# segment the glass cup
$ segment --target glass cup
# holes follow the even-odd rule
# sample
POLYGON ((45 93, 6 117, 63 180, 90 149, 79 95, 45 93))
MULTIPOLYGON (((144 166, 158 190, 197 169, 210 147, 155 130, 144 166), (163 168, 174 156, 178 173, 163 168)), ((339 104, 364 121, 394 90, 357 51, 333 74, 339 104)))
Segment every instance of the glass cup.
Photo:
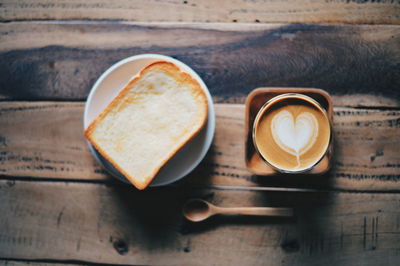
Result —
MULTIPOLYGON (((332 139, 332 123, 327 112, 317 101, 310 97, 299 93, 287 93, 276 96, 265 103, 258 112, 253 124, 252 136, 254 147, 264 161, 270 166, 279 172, 284 173, 301 173, 306 172, 314 168, 322 159, 326 154, 329 149, 332 139), (323 138, 324 141, 318 145, 324 146, 320 149, 318 147, 320 156, 315 157, 307 166, 299 169, 289 169, 281 166, 273 162, 272 155, 267 153, 262 149, 262 145, 272 145, 273 139, 262 139, 258 133, 260 129, 260 122, 264 116, 268 115, 268 111, 279 105, 288 106, 291 104, 289 103, 285 105, 285 102, 295 101, 298 105, 302 103, 305 105, 312 106, 318 113, 322 114, 322 119, 324 119, 324 125, 323 130, 328 130, 329 132, 327 137, 323 138), (264 144, 260 145, 262 141, 264 144)), ((314 143, 310 149, 317 145, 319 143, 314 143)), ((298 155, 298 162, 300 159, 300 155, 298 155)))

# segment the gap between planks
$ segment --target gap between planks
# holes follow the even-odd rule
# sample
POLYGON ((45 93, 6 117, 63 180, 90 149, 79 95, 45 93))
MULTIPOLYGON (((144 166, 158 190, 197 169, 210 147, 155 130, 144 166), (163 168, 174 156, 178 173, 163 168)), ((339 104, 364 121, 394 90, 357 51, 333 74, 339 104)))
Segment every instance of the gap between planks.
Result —
POLYGON ((74 265, 112 265, 124 266, 130 264, 115 264, 99 263, 87 261, 73 260, 68 260, 46 259, 24 259, 18 258, 4 257, 0 257, 0 266, 19 266, 23 265, 42 266, 49 266, 53 265, 58 264, 65 266, 74 265))
MULTIPOLYGON (((270 186, 272 187, 254 186, 228 186, 216 185, 202 186, 198 185, 182 184, 178 181, 177 183, 170 184, 159 187, 150 187, 145 190, 148 191, 156 191, 165 188, 177 188, 202 189, 212 190, 233 191, 265 192, 310 193, 354 193, 377 194, 393 194, 400 193, 400 189, 388 190, 366 190, 368 191, 335 188, 331 189, 308 188, 294 187, 278 187, 270 186)), ((130 187, 134 188, 133 185, 122 183, 116 179, 108 180, 95 180, 73 179, 51 178, 23 177, 10 176, 0 175, 0 181, 5 181, 12 185, 14 181, 21 182, 33 182, 66 183, 101 185, 109 187, 130 187)))

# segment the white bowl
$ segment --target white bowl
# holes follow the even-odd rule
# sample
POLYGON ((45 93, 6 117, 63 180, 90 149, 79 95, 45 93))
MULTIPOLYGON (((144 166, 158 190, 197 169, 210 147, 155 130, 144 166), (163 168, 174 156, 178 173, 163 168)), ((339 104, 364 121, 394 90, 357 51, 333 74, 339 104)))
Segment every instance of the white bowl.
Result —
MULTIPOLYGON (((169 184, 182 178, 191 172, 202 160, 205 156, 212 142, 215 129, 215 115, 214 108, 211 96, 207 87, 201 78, 190 67, 178 60, 167 56, 155 54, 141 54, 124 59, 118 62, 105 71, 95 83, 90 92, 85 106, 84 115, 84 129, 86 129, 89 125, 102 111, 128 82, 136 74, 143 68, 153 62, 162 60, 171 62, 175 64, 184 71, 188 73, 199 82, 207 97, 208 103, 208 119, 206 124, 203 129, 174 156, 160 171, 149 186, 160 186, 169 184)), ((113 176, 124 182, 129 183, 127 179, 110 163, 99 153, 95 150, 93 146, 88 142, 90 150, 99 163, 103 165, 108 172, 113 176)))

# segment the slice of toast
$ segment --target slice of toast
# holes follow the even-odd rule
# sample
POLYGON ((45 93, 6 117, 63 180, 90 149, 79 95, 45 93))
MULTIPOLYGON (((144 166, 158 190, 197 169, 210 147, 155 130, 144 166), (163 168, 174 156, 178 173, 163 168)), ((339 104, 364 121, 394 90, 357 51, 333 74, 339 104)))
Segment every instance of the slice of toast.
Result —
POLYGON ((101 155, 103 156, 115 167, 134 185, 141 190, 147 187, 161 169, 174 155, 179 150, 201 130, 207 119, 208 105, 205 93, 197 81, 188 74, 180 70, 175 64, 164 61, 160 61, 151 64, 141 70, 139 74, 133 78, 129 82, 104 110, 89 126, 85 131, 85 136, 101 155))

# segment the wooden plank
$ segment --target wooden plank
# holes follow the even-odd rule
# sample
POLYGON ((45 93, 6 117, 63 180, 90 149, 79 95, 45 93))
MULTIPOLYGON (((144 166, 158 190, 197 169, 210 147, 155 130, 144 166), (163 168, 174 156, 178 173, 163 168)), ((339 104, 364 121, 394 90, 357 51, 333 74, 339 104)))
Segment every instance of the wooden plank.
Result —
POLYGON ((263 265, 267 260, 269 265, 393 265, 400 260, 399 244, 400 194, 336 193, 269 193, 242 191, 196 190, 183 187, 155 189, 143 192, 136 191, 127 186, 109 186, 94 184, 51 182, 0 181, 0 242, 0 258, 75 260, 100 263, 154 265, 196 265, 200 262, 205 265, 263 265), (182 217, 181 208, 186 199, 191 197, 201 197, 221 206, 293 206, 298 214, 294 219, 255 217, 216 217, 206 222, 198 224, 189 223, 182 217))
POLYGON ((262 0, 248 1, 244 0, 222 1, 205 0, 201 1, 154 1, 138 0, 134 1, 122 0, 109 1, 105 0, 87 1, 82 0, 64 1, 38 0, 40 1, 25 0, 19 1, 3 0, 0 9, 0 20, 44 20, 55 19, 68 20, 73 19, 84 20, 88 19, 103 20, 163 21, 208 22, 261 22, 328 23, 349 23, 396 24, 400 23, 399 11, 400 13, 399 1, 387 0, 379 1, 369 0, 365 1, 305 0, 286 1, 268 0, 262 0))
POLYGON ((400 45, 400 26, 307 25, 293 24, 230 24, 140 23, 104 22, 94 23, 72 22, 14 22, 2 24, 0 28, 1 43, 0 48, 0 93, 1 99, 48 100, 55 99, 84 100, 95 80, 112 64, 126 57, 142 53, 158 53, 170 55, 188 64, 196 70, 208 85, 216 102, 243 102, 246 95, 256 87, 315 87, 325 89, 334 96, 335 104, 342 106, 379 106, 400 107, 400 45))
MULTIPOLYGON (((216 104, 217 117, 215 138, 212 147, 202 164, 183 181, 198 186, 273 186, 280 185, 289 186, 331 188, 357 190, 400 190, 400 133, 400 110, 374 110, 336 107, 334 113, 335 149, 336 157, 332 171, 324 176, 298 176, 260 177, 252 175, 246 168, 244 160, 244 105, 216 104)), ((46 178, 107 181, 112 180, 93 159, 83 138, 82 117, 84 104, 79 102, 0 102, 0 173, 4 176, 15 176, 33 178, 46 178)))
MULTIPOLYGON (((44 266, 57 265, 58 263, 57 261, 47 262, 39 262, 27 260, 11 260, 7 259, 5 260, 0 260, 0 265, 5 266, 24 266, 28 265, 37 266, 44 266)), ((59 266, 60 265, 65 266, 69 266, 84 265, 82 264, 75 264, 60 262, 59 266)))

